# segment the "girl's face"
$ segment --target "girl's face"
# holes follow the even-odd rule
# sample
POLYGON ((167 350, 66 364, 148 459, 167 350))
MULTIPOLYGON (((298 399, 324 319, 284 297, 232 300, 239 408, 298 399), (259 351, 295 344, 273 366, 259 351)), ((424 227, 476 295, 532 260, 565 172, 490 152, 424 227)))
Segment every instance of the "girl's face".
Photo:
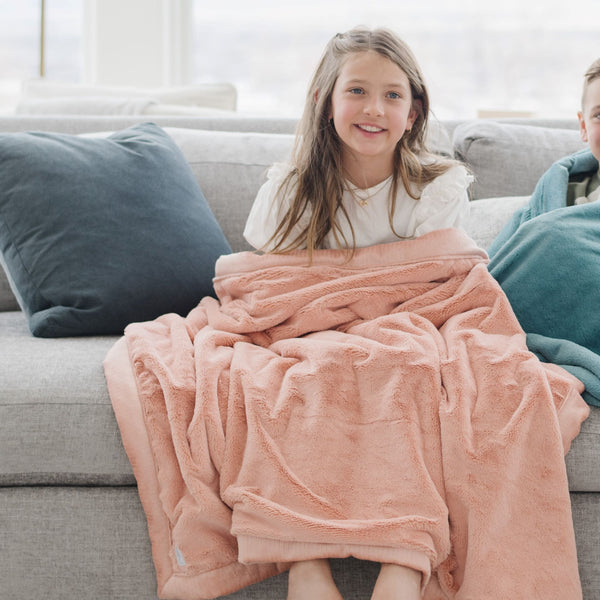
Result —
POLYGON ((351 54, 344 62, 333 90, 331 100, 331 116, 337 133, 342 142, 342 159, 347 178, 359 187, 369 187, 387 178, 393 172, 393 155, 397 143, 412 126, 417 117, 417 111, 413 109, 411 89, 407 75, 394 62, 374 51, 351 54))

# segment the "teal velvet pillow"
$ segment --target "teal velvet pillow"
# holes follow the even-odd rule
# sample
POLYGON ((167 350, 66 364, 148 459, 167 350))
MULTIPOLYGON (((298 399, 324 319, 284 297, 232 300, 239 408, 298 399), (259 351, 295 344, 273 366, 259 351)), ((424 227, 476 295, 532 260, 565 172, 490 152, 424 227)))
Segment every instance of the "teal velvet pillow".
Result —
POLYGON ((84 137, 62 134, 37 132, 0 134, 0 247, 2 262, 21 307, 26 314, 31 332, 40 338, 100 334, 120 334, 129 322, 150 320, 169 311, 185 315, 206 295, 214 295, 212 284, 216 259, 231 250, 199 187, 189 166, 175 142, 159 127, 151 123, 144 123, 105 137, 84 137))

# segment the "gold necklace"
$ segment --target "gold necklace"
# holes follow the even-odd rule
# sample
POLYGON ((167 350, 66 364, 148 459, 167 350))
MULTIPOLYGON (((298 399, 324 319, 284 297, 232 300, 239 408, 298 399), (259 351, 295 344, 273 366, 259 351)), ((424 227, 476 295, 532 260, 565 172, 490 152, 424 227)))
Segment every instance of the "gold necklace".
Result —
POLYGON ((391 176, 385 180, 369 188, 358 188, 357 186, 350 184, 347 188, 350 192, 352 196, 358 204, 362 207, 366 207, 369 203, 380 191, 388 182, 391 178, 391 176), (365 195, 359 195, 359 191, 365 195), (368 190, 372 190, 370 194, 368 190))
MULTIPOLYGON (((372 189, 373 188, 362 189, 355 187, 350 189, 352 196, 358 204, 362 207, 366 207, 369 203, 369 202, 377 192, 379 190, 375 189, 372 193, 368 193, 368 189, 372 189), (363 192, 366 195, 359 195, 359 191, 363 192)), ((377 188, 379 186, 373 186, 377 188)))

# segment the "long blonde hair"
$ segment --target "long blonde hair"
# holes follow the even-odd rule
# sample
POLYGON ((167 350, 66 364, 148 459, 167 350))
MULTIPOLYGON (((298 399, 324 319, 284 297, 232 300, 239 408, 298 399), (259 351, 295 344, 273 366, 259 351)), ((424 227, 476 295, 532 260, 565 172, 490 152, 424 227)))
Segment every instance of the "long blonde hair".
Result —
POLYGON ((395 63, 408 76, 412 97, 412 107, 418 114, 410 130, 405 133, 395 148, 390 198, 389 219, 392 227, 396 196, 400 180, 411 197, 418 199, 422 187, 447 170, 454 162, 430 154, 426 148, 425 139, 429 110, 429 98, 419 66, 410 48, 392 32, 383 28, 372 30, 359 27, 334 36, 328 43, 308 88, 303 115, 298 125, 296 139, 292 155, 292 169, 281 185, 277 193, 286 196, 291 194, 290 207, 272 236, 273 252, 285 252, 306 246, 310 257, 313 250, 321 247, 327 234, 331 231, 339 247, 355 247, 353 228, 342 202, 345 185, 342 164, 342 144, 330 120, 333 90, 346 57, 354 53, 374 51, 395 63), (311 216, 307 224, 296 236, 291 234, 307 210, 311 216), (340 226, 340 218, 346 218, 352 233, 352 240, 347 240, 340 226))

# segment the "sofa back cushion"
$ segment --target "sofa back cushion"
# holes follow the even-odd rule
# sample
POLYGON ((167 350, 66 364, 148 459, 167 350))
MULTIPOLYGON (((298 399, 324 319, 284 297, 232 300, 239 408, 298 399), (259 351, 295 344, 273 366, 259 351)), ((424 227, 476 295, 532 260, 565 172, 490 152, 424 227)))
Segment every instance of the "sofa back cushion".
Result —
POLYGON ((475 174, 475 182, 471 187, 472 199, 530 195, 540 177, 555 161, 586 146, 575 129, 561 129, 502 123, 485 120, 474 120, 458 125, 454 130, 453 141, 457 158, 465 162, 475 174))
POLYGON ((268 168, 274 163, 288 160, 293 146, 294 136, 290 134, 274 134, 195 130, 165 127, 165 130, 177 144, 188 162, 197 180, 212 211, 220 225, 234 252, 251 249, 242 236, 246 220, 259 188, 265 180, 268 168))
MULTIPOLYGON (((238 251, 250 249, 242 235, 246 219, 260 185, 264 182, 268 168, 274 163, 288 159, 293 145, 294 134, 206 130, 165 126, 164 128, 180 147, 204 193, 209 204, 233 250, 238 251)), ((453 129, 453 141, 457 157, 468 164, 477 178, 471 189, 472 199, 529 195, 543 172, 556 160, 585 146, 576 129, 566 129, 482 120, 474 120, 457 124, 453 129)), ((428 141, 432 150, 448 154, 452 150, 444 125, 432 120, 428 141)), ((9 286, 4 273, 0 268, 0 310, 15 310, 18 306, 9 286)))
MULTIPOLYGON (((234 252, 251 249, 242 236, 246 220, 259 188, 266 179, 267 170, 273 163, 289 160, 293 146, 295 136, 290 134, 242 132, 210 131, 165 127, 165 131, 174 139, 190 164, 208 202, 234 252)), ((448 155, 452 154, 450 139, 443 125, 436 121, 431 121, 427 139, 429 148, 435 152, 448 155)))

